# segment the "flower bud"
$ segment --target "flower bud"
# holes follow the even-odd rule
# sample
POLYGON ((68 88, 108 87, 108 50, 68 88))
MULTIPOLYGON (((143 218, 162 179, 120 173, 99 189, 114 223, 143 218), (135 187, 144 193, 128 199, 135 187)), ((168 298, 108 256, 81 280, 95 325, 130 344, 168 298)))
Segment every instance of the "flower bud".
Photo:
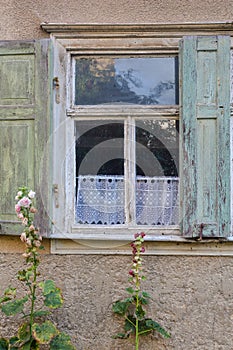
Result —
POLYGON ((23 232, 20 237, 20 239, 22 242, 26 242, 27 238, 27 237, 25 232, 23 232))
POLYGON ((29 230, 31 232, 35 230, 35 229, 34 225, 30 225, 29 230))

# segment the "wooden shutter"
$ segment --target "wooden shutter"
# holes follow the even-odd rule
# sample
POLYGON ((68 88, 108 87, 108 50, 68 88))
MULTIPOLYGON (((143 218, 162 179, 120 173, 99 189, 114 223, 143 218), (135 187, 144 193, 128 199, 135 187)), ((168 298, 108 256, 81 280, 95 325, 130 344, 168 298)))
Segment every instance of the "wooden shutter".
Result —
POLYGON ((181 217, 182 231, 185 237, 224 237, 230 234, 230 81, 230 38, 226 36, 213 36, 211 37, 186 37, 181 41, 180 54, 181 118, 181 217))
POLYGON ((39 210, 37 216, 40 228, 43 234, 48 233, 48 218, 47 214, 49 206, 48 199, 49 174, 48 163, 48 151, 47 144, 49 137, 49 94, 48 73, 49 67, 48 63, 49 43, 49 39, 46 39, 38 41, 10 42, 5 41, 0 43, 0 175, 1 179, 0 194, 0 234, 18 234, 22 232, 22 228, 18 222, 14 211, 15 201, 15 197, 18 187, 25 185, 36 191, 37 195, 37 206, 39 210))

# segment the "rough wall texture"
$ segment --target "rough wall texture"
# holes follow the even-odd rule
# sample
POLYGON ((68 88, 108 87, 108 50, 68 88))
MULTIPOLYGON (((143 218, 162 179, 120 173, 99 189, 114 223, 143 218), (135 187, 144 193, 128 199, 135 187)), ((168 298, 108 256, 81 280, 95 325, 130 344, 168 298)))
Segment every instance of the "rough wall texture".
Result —
MULTIPOLYGON (((233 300, 232 296, 233 288, 233 258, 204 257, 200 258, 186 257, 149 257, 145 258, 145 271, 148 278, 144 283, 144 290, 153 294, 153 299, 148 307, 149 315, 156 319, 172 333, 171 339, 164 340, 158 335, 142 339, 141 350, 161 350, 165 349, 184 350, 232 350, 233 308, 233 300)), ((128 277, 127 273, 130 266, 130 257, 98 256, 54 256, 44 255, 42 259, 43 276, 55 279, 58 285, 62 288, 65 300, 64 309, 54 311, 53 318, 59 327, 70 334, 76 344, 78 350, 133 350, 134 346, 130 340, 117 340, 110 338, 114 333, 120 331, 120 323, 118 318, 112 314, 111 309, 112 302, 123 296, 127 296, 124 290, 128 285, 128 277)), ((14 286, 13 277, 22 263, 22 257, 17 254, 0 254, 1 291, 10 283, 14 286)), ((8 323, 6 328, 5 320, 1 320, 0 332, 7 332, 14 327, 14 323, 8 323)))
MULTIPOLYGON (((154 295, 148 309, 150 315, 154 317, 172 333, 172 339, 164 340, 158 336, 150 337, 142 341, 142 350, 232 350, 233 324, 233 259, 226 257, 189 257, 145 256, 146 273, 149 277, 145 284, 145 290, 154 295)), ((110 336, 120 330, 120 322, 111 313, 111 303, 125 294, 124 290, 127 285, 127 273, 130 263, 130 256, 73 256, 43 255, 43 274, 54 279, 64 292, 65 305, 62 310, 55 311, 53 317, 60 328, 70 333, 79 350, 133 350, 133 345, 128 341, 113 340, 110 336)), ((0 40, 35 39, 48 35, 40 29, 40 22, 89 23, 146 23, 169 22, 198 22, 231 21, 233 16, 232 0, 197 0, 193 1, 149 0, 108 0, 100 2, 96 0, 85 1, 77 0, 60 1, 42 0, 6 1, 0 0, 0 40)), ((12 279, 23 262, 20 254, 8 254, 0 253, 0 292, 4 290, 9 283, 14 284, 12 279)), ((5 334, 15 327, 14 323, 7 324, 5 319, 0 320, 0 331, 5 334)))
POLYGON ((102 1, 92 0, 87 1, 77 0, 69 0, 65 1, 61 0, 20 0, 22 1, 10 0, 6 1, 0 0, 0 13, 1 17, 0 28, 0 40, 12 39, 26 39, 37 38, 47 35, 40 30, 40 22, 87 23, 150 23, 163 22, 167 23, 172 22, 195 22, 232 21, 233 13, 232 0, 214 0, 197 0, 193 1, 189 0, 179 0, 175 1, 169 0, 106 0, 102 1))

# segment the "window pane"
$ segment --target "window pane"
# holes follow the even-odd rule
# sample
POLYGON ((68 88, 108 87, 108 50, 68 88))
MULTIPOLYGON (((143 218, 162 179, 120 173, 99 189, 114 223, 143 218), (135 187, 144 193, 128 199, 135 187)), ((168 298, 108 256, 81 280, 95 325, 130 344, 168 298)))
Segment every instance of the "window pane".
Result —
POLYGON ((82 121, 76 122, 76 222, 80 224, 99 224, 103 225, 124 224, 125 220, 124 205, 124 122, 106 121, 90 121, 82 121))
POLYGON ((75 58, 75 105, 94 105, 110 103, 149 105, 173 105, 178 104, 178 76, 177 72, 178 70, 177 57, 155 57, 145 58, 141 57, 129 58, 107 58, 102 57, 98 58, 75 58))
POLYGON ((137 121, 136 126, 136 218, 137 224, 148 225, 177 225, 179 222, 179 195, 178 191, 179 187, 178 171, 179 167, 179 152, 178 121, 170 120, 149 120, 145 121, 137 121))

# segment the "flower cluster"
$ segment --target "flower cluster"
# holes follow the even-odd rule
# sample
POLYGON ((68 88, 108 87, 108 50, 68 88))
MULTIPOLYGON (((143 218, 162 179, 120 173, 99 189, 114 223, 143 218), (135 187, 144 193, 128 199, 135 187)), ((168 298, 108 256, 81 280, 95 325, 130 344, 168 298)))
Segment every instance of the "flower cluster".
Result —
POLYGON ((131 243, 133 258, 133 265, 129 272, 129 276, 130 274, 131 278, 135 278, 135 281, 138 286, 139 286, 139 282, 141 278, 140 273, 140 272, 142 269, 142 262, 141 253, 143 253, 145 252, 145 248, 143 244, 144 242, 145 233, 143 232, 139 233, 136 233, 134 236, 135 240, 131 243))
POLYGON ((33 204, 33 200, 35 197, 36 193, 31 190, 25 187, 19 188, 19 190, 15 199, 17 202, 15 206, 15 209, 17 216, 21 221, 24 227, 24 231, 22 233, 20 237, 21 241, 25 243, 27 248, 26 252, 22 255, 26 258, 28 258, 37 251, 35 250, 41 246, 42 237, 39 233, 39 229, 34 226, 33 221, 33 216, 37 211, 33 204))

